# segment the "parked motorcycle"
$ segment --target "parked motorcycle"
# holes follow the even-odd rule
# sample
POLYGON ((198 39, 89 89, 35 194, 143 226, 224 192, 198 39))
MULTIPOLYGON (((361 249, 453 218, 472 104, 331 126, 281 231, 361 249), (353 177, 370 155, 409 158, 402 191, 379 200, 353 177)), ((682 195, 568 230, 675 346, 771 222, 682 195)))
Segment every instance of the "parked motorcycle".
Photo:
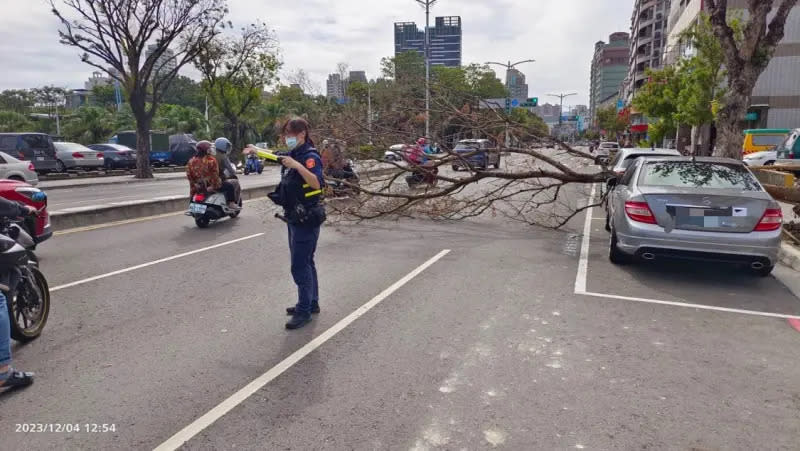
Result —
POLYGON ((11 329, 11 338, 21 342, 28 342, 38 337, 42 332, 48 319, 50 307, 50 296, 48 284, 44 276, 38 268, 38 260, 33 251, 36 242, 17 222, 7 218, 0 218, 0 289, 6 297, 11 329))
POLYGON ((263 161, 254 153, 249 153, 246 159, 244 170, 244 175, 248 175, 252 173, 262 174, 264 167, 263 161))
POLYGON ((204 228, 209 227, 210 223, 221 219, 225 217, 235 218, 239 216, 243 205, 240 193, 237 197, 236 202, 240 209, 232 209, 228 207, 224 193, 220 192, 209 193, 204 191, 194 195, 190 201, 189 209, 185 214, 194 218, 196 225, 200 228, 204 228))

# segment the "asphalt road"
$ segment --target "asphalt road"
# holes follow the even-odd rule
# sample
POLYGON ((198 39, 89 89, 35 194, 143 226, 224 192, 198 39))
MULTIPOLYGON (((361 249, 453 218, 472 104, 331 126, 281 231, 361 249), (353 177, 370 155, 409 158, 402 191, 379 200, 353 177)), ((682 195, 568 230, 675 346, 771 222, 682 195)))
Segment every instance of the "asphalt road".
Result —
MULTIPOLYGON (((40 340, 14 348, 16 366, 39 373, 35 386, 0 397, 0 435, 3 449, 154 449, 187 427, 185 449, 415 449, 796 449, 800 423, 800 335, 782 318, 762 314, 800 314, 800 301, 774 278, 759 279, 730 267, 653 264, 614 268, 604 256, 608 237, 602 229, 602 213, 595 208, 587 237, 582 237, 587 218, 580 214, 563 230, 540 229, 489 216, 462 222, 397 221, 325 226, 317 256, 321 282, 322 312, 308 328, 285 332, 282 309, 293 302, 294 288, 289 277, 285 226, 271 218, 271 207, 262 201, 249 203, 241 217, 199 231, 188 217, 176 216, 56 236, 40 248, 41 264, 54 290, 50 321, 40 340), (22 424, 114 424, 115 432, 41 433, 14 432, 22 424), (199 427, 195 420, 210 413, 212 420, 199 427), (576 294, 576 280, 585 284, 585 294, 576 294), (87 279, 127 269, 131 270, 92 280, 87 279)), ((586 189, 568 190, 569 202, 585 203, 586 189)))

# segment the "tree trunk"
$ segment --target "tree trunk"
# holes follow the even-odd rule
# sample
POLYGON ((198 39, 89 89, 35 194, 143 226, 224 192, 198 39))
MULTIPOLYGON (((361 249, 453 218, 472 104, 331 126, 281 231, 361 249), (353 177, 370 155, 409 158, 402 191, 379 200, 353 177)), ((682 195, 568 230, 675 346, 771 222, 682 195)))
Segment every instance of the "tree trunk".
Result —
POLYGON ((699 152, 698 141, 700 130, 699 126, 691 126, 691 139, 690 150, 689 155, 700 156, 699 152))
POLYGON ((719 111, 717 121, 717 135, 715 156, 731 158, 741 160, 742 156, 742 149, 744 124, 743 120, 749 106, 751 95, 755 82, 749 83, 731 83, 732 88, 727 92, 724 102, 725 106, 719 111))
POLYGON ((151 141, 150 131, 151 127, 151 119, 141 119, 137 118, 137 147, 136 151, 137 155, 137 165, 135 177, 140 179, 153 178, 153 173, 150 163, 151 141))

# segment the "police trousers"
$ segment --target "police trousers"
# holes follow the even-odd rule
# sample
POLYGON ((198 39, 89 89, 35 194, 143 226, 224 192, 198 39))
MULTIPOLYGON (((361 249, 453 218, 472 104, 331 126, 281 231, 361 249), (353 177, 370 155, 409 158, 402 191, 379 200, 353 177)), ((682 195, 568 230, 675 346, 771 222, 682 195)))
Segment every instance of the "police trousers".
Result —
POLYGON ((315 253, 320 232, 320 226, 312 227, 288 224, 288 228, 291 263, 291 273, 298 288, 298 300, 295 308, 298 315, 310 316, 312 308, 318 306, 319 297, 317 273, 314 260, 315 253))

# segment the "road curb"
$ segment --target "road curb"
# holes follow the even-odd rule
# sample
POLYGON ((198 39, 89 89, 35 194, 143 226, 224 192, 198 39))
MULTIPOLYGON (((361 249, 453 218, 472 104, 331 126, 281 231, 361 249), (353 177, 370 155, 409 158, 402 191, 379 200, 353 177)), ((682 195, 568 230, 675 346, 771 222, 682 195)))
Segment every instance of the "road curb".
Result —
MULTIPOLYGON (((53 212, 50 216, 51 227, 55 230, 61 230, 94 225, 177 212, 188 209, 189 195, 181 195, 143 201, 137 201, 116 205, 92 206, 64 211, 53 212)), ((265 197, 276 188, 276 183, 263 186, 242 188, 242 200, 248 200, 265 197)))
MULTIPOLYGON (((40 183, 37 187, 45 191, 49 191, 67 189, 84 188, 88 187, 131 184, 137 183, 171 181, 178 180, 181 178, 161 178, 155 177, 151 179, 135 179, 131 174, 130 179, 124 180, 106 181, 106 180, 88 183, 78 183, 66 185, 48 186, 44 186, 40 183)), ((96 180, 93 178, 78 178, 74 180, 77 182, 85 180, 96 180)))
POLYGON ((782 264, 787 267, 797 272, 800 272, 800 250, 791 245, 787 243, 781 243, 781 247, 779 251, 779 259, 782 264))

